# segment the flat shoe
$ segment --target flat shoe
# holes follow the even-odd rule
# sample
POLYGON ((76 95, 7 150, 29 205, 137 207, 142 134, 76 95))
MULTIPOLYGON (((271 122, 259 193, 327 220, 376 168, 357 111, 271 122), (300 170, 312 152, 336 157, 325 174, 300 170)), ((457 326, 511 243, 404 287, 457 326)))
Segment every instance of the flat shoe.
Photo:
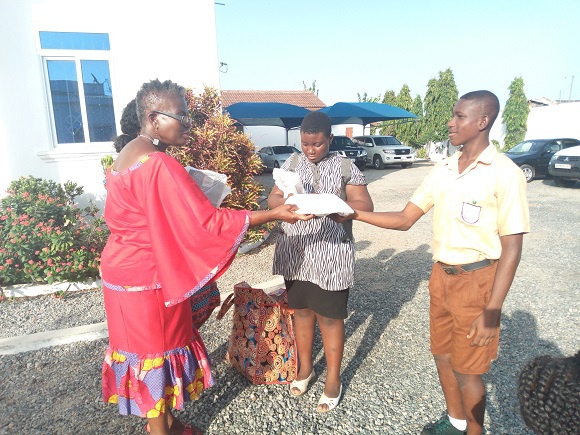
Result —
POLYGON ((306 393, 308 389, 309 384, 314 380, 315 376, 315 372, 313 369, 310 374, 306 379, 302 380, 294 380, 290 385, 290 394, 296 397, 298 397, 306 393), (294 393, 293 389, 295 389, 299 390, 299 393, 294 393))
POLYGON ((338 397, 332 398, 330 398, 323 392, 318 403, 317 410, 318 412, 323 413, 328 412, 334 409, 338 404, 341 398, 342 392, 342 385, 341 383, 338 397), (320 409, 320 406, 325 404, 329 407, 328 408, 324 410, 320 409))

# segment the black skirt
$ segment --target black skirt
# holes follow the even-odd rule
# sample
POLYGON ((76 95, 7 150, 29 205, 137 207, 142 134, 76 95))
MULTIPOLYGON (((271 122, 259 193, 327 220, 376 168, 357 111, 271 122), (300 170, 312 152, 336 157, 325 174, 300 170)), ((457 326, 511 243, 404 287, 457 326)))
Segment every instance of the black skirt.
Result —
POLYGON ((288 296, 288 307, 294 309, 301 309, 308 308, 314 311, 315 313, 325 317, 336 319, 346 319, 347 315, 347 305, 349 294, 349 289, 334 291, 325 290, 313 283, 306 281, 292 280, 285 280, 285 283, 288 296))

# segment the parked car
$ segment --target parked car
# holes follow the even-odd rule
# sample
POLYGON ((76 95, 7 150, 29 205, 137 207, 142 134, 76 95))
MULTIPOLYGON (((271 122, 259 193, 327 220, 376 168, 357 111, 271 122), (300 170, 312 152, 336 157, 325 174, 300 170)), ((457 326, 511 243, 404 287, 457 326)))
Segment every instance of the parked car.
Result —
POLYGON ((280 168, 285 161, 290 158, 291 155, 299 152, 295 147, 286 145, 284 146, 269 146, 261 148, 257 152, 261 159, 264 165, 266 170, 272 170, 275 168, 280 168))
POLYGON ((563 187, 573 187, 577 181, 580 181, 580 146, 574 146, 556 152, 552 157, 549 163, 548 171, 553 178, 556 185, 563 187))
POLYGON ((365 170, 367 158, 367 153, 365 149, 354 144, 354 143, 349 137, 345 136, 334 136, 329 149, 332 152, 336 152, 342 156, 350 158, 361 171, 365 170))
POLYGON ((414 150, 410 147, 404 145, 393 136, 371 135, 353 137, 354 143, 367 149, 367 164, 370 164, 377 169, 383 169, 387 165, 399 164, 404 168, 410 167, 415 160, 414 150))
POLYGON ((553 139, 541 139, 527 140, 518 144, 509 150, 504 154, 520 167, 524 173, 526 179, 529 183, 536 177, 549 175, 548 166, 551 159, 555 153, 563 149, 575 146, 580 145, 580 140, 569 138, 557 138, 553 139))

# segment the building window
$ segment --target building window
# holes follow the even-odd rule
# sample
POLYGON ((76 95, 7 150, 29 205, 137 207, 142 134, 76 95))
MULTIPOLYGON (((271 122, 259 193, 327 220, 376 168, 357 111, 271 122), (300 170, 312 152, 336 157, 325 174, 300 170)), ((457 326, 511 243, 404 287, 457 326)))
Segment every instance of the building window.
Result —
POLYGON ((116 135, 115 119, 109 63, 109 39, 107 34, 80 33, 74 32, 51 32, 41 31, 40 36, 40 47, 46 74, 55 138, 57 144, 97 142, 111 141, 116 135))

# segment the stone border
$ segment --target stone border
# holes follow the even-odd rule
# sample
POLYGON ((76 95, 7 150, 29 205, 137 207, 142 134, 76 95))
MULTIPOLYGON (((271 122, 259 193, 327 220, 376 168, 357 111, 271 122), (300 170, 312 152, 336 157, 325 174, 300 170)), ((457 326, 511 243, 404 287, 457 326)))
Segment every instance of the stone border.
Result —
POLYGON ((68 282, 62 282, 51 284, 42 284, 38 285, 26 284, 22 284, 0 288, 5 298, 18 297, 32 297, 53 294, 59 292, 68 292, 92 289, 96 289, 102 287, 101 280, 93 278, 83 282, 70 283, 68 282))

